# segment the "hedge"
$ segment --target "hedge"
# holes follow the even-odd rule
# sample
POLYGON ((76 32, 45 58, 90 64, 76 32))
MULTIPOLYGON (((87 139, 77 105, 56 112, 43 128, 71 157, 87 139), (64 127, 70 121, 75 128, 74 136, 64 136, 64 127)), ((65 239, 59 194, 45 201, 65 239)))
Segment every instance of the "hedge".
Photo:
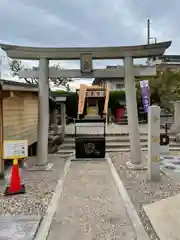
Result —
POLYGON ((73 92, 69 93, 69 94, 66 101, 66 112, 68 116, 73 118, 77 118, 78 106, 78 94, 73 92))
MULTIPOLYGON (((55 91, 53 92, 51 92, 51 96, 61 96, 66 95, 67 97, 66 103, 66 107, 67 115, 70 117, 75 118, 77 117, 78 105, 78 94, 75 92, 56 91, 55 91)), ((112 113, 115 114, 115 110, 120 106, 125 104, 125 91, 121 90, 119 91, 113 91, 110 93, 109 102, 109 108, 111 108, 112 113)), ((138 101, 137 104, 138 104, 138 108, 142 107, 142 101, 138 101)), ((141 98, 137 98, 137 100, 139 99, 141 98)))
POLYGON ((110 92, 109 101, 109 105, 108 107, 110 108, 113 115, 115 114, 115 110, 122 105, 124 106, 125 102, 125 91, 121 90, 119 91, 114 91, 110 92))

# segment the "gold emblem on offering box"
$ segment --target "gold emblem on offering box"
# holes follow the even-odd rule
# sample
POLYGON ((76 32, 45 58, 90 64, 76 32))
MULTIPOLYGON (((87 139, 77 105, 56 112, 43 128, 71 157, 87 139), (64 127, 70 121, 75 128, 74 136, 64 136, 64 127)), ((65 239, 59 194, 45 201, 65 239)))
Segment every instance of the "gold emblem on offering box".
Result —
POLYGON ((160 161, 160 157, 158 156, 152 156, 152 161, 155 162, 159 162, 160 161))
POLYGON ((160 119, 158 117, 154 116, 153 117, 153 123, 155 123, 160 119))
POLYGON ((160 142, 160 138, 158 137, 154 137, 153 135, 152 139, 152 143, 153 142, 159 143, 160 142))

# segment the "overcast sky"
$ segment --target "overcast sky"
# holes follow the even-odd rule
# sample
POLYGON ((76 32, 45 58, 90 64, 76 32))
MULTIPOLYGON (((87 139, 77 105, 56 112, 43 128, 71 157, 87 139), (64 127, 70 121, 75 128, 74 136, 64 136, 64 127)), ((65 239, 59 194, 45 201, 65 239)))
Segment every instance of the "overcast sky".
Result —
MULTIPOLYGON (((166 52, 170 54, 180 54, 180 32, 179 28, 180 0, 158 0, 154 1, 150 0, 50 0, 0 0, 0 42, 19 45, 40 46, 58 47, 89 46, 114 46, 144 44, 147 42, 146 26, 147 18, 151 18, 151 36, 156 37, 158 41, 163 41, 172 40, 172 47, 166 52)), ((79 62, 62 62, 61 65, 66 68, 79 68, 79 62)), ((120 62, 114 61, 99 61, 94 64, 98 67, 103 67, 108 64, 117 64, 120 62)), ((5 59, 2 68, 4 77, 8 77, 7 66, 5 59)), ((36 65, 36 63, 26 61, 24 64, 27 66, 36 65)), ((1 52, 1 55, 5 54, 1 52)))

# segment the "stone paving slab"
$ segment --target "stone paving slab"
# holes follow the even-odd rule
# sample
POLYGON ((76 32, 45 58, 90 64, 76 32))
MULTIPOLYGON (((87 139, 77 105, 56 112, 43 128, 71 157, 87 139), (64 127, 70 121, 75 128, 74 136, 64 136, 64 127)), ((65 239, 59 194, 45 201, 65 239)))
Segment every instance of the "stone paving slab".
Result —
POLYGON ((135 240, 136 238, 135 233, 125 209, 112 175, 110 171, 108 163, 106 162, 72 162, 71 166, 64 182, 63 193, 59 200, 58 207, 52 221, 50 230, 48 240, 56 240, 58 239, 69 240, 135 240))
POLYGON ((178 194, 178 195, 161 200, 154 203, 150 204, 144 206, 144 210, 150 221, 153 227, 160 239, 161 240, 179 240, 180 238, 180 230, 179 232, 180 226, 180 194, 178 194))
POLYGON ((39 216, 30 216, 32 217, 24 216, 2 216, 4 217, 0 217, 0 240, 33 240, 35 236, 36 232, 41 220, 41 217, 39 216))

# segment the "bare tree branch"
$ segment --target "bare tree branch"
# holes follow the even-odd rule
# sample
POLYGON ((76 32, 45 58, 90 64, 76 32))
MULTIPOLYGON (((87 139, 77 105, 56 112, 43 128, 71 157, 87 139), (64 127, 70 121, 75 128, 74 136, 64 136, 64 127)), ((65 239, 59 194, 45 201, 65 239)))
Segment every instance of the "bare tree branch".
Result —
MULTIPOLYGON (((68 92, 69 90, 70 92, 70 88, 69 83, 73 81, 73 79, 68 77, 59 77, 55 78, 49 78, 50 81, 53 82, 55 86, 64 86, 68 92)), ((19 76, 20 71, 24 69, 24 67, 21 62, 21 61, 13 59, 15 60, 9 60, 9 66, 11 70, 11 74, 13 77, 18 76, 19 76)), ((24 78, 25 81, 29 84, 38 84, 38 78, 24 78)), ((59 66, 61 65, 59 63, 55 65, 49 68, 54 69, 63 69, 59 66)), ((36 67, 34 66, 30 69, 26 69, 29 70, 39 71, 39 67, 36 67)))
POLYGON ((23 65, 22 65, 21 61, 13 59, 14 60, 9 60, 9 66, 11 71, 11 75, 14 76, 12 77, 19 76, 19 72, 23 69, 23 65))

